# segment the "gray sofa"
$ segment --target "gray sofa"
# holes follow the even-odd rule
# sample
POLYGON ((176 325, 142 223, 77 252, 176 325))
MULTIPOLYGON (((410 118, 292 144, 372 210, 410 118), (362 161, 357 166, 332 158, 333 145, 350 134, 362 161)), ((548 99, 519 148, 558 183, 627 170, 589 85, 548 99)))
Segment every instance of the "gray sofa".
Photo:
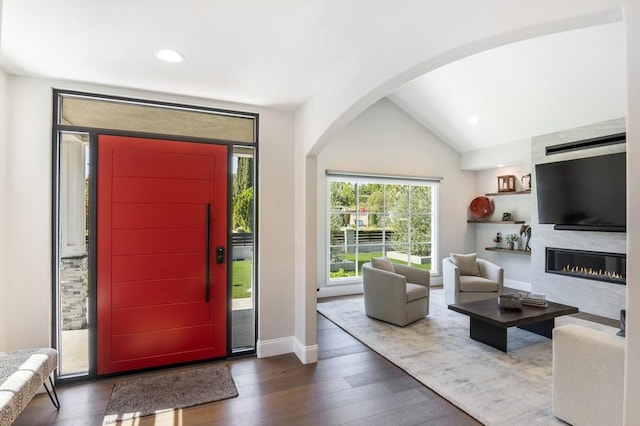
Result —
POLYGON ((363 277, 365 312, 370 317, 402 327, 413 322, 425 317, 429 312, 429 297, 430 271, 404 265, 394 264, 392 272, 375 267, 369 262, 364 264, 362 269, 363 277))

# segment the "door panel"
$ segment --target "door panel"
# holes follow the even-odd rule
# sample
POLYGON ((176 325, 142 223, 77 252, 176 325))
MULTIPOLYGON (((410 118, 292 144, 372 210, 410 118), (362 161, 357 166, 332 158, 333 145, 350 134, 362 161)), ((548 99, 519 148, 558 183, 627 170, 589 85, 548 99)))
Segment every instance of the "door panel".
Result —
POLYGON ((114 229, 112 232, 112 253, 115 255, 132 255, 148 253, 151 254, 172 253, 195 252, 205 246, 206 242, 205 228, 196 228, 194 229, 114 229))
POLYGON ((112 221, 113 229, 125 229, 130 228, 141 229, 170 228, 175 229, 204 227, 203 208, 201 204, 173 204, 129 202, 125 204, 112 204, 112 221))
POLYGON ((154 178, 130 177, 113 177, 113 203, 139 202, 154 203, 167 203, 171 204, 182 203, 204 203, 211 202, 210 196, 214 191, 213 182, 209 181, 204 181, 184 179, 154 178))
POLYGON ((112 307, 113 309, 174 303, 197 302, 203 300, 204 294, 202 279, 199 277, 185 278, 159 280, 129 281, 112 283, 112 307))
POLYGON ((182 179, 214 180, 214 168, 212 168, 212 159, 208 157, 204 157, 197 155, 160 152, 151 152, 147 150, 129 150, 118 150, 113 154, 114 164, 113 175, 118 176, 143 177, 146 178, 152 177, 182 179))
POLYGON ((114 256, 112 260, 112 282, 151 280, 192 277, 203 277, 203 283, 206 269, 205 260, 205 254, 203 250, 201 253, 195 253, 162 255, 114 256))
POLYGON ((215 263, 215 247, 222 246, 226 252, 227 232, 227 146, 101 135, 98 140, 97 291, 98 374, 103 374, 224 356, 227 352, 226 343, 227 296, 226 263, 215 263))
POLYGON ((113 339, 112 352, 113 363, 126 363, 131 370, 148 368, 151 361, 168 358, 157 354, 177 354, 171 359, 177 362, 189 361, 189 358, 179 356, 185 353, 204 360, 209 357, 211 341, 215 339, 214 329, 207 325, 176 329, 171 329, 131 334, 115 335, 113 339))
POLYGON ((197 302, 196 303, 168 304, 161 305, 119 309, 113 310, 112 325, 112 333, 119 335, 144 332, 195 326, 211 322, 211 312, 203 303, 197 302))

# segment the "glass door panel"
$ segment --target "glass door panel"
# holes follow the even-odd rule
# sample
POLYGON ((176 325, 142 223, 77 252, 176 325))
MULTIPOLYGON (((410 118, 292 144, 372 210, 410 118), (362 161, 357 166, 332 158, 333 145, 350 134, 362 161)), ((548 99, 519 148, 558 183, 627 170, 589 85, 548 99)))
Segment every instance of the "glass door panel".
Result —
POLYGON ((58 307, 57 311, 58 329, 59 375, 63 376, 83 374, 88 374, 89 366, 89 345, 88 334, 89 326, 88 303, 88 263, 89 257, 88 236, 88 203, 89 189, 88 185, 89 139, 88 134, 59 132, 60 160, 58 212, 59 217, 58 276, 58 307))
POLYGON ((232 160, 233 169, 232 200, 232 268, 231 272, 232 292, 232 327, 231 336, 233 352, 238 352, 255 349, 255 271, 254 264, 255 242, 254 226, 255 222, 254 171, 254 148, 240 147, 235 147, 232 160))

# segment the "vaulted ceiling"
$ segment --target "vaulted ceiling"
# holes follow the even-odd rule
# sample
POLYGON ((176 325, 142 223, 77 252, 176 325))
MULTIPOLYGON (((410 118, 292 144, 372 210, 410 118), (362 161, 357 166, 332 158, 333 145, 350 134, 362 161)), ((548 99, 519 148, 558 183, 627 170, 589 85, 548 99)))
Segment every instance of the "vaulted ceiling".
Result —
MULTIPOLYGON (((3 0, 0 42, 0 66, 11 74, 72 80, 243 103, 296 111, 333 77, 364 55, 369 55, 382 45, 387 31, 384 13, 367 14, 359 2, 339 2, 339 14, 335 3, 319 0, 295 1, 130 1, 90 2, 79 0, 31 1, 3 0), (183 63, 162 63, 153 54, 161 47, 176 48, 186 57, 183 63)), ((622 23, 614 22, 517 42, 476 54, 438 68, 387 93, 392 101, 459 152, 466 152, 525 139, 540 134, 624 116, 626 84, 622 23)), ((377 12, 394 13, 393 2, 374 2, 377 12)), ((381 50, 380 54, 393 58, 392 52, 381 50)))
POLYGON ((535 136, 625 116, 626 104, 626 79, 622 23, 613 23, 539 37, 499 47, 459 60, 428 73, 406 84, 389 95, 390 99, 421 123, 460 152, 465 152, 522 140, 535 136))

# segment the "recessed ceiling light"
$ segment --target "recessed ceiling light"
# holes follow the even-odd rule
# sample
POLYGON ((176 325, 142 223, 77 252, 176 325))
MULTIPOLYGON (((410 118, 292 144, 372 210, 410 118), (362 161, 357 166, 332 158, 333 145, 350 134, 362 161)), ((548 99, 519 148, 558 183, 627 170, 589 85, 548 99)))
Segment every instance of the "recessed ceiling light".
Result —
POLYGON ((470 116, 468 119, 469 124, 475 125, 479 123, 479 120, 477 116, 470 116))
POLYGON ((504 164, 498 164, 497 167, 504 167, 504 164))
POLYGON ((160 50, 156 52, 156 56, 160 59, 167 62, 175 63, 179 63, 184 61, 184 55, 177 51, 172 49, 160 49, 160 50))

